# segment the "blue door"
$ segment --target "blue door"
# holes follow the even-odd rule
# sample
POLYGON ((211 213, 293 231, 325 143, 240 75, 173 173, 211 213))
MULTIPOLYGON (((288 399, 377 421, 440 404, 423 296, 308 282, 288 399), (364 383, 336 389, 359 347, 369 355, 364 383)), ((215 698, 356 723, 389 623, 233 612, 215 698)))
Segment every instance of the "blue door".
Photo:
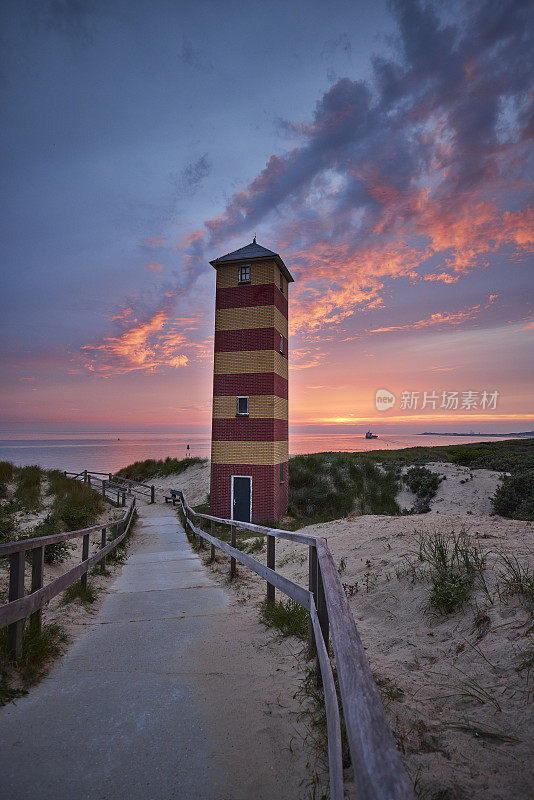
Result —
POLYGON ((246 522, 250 522, 251 492, 251 485, 252 479, 248 477, 233 476, 233 519, 246 522))

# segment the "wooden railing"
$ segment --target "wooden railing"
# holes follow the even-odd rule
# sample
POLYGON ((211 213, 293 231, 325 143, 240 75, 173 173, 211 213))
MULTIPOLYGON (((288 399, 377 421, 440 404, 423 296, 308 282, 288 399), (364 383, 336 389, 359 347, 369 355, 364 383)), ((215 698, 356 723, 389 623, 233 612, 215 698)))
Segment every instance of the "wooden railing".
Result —
POLYGON ((132 480, 110 473, 84 470, 78 473, 64 471, 65 476, 83 480, 83 482, 93 488, 97 487, 101 493, 103 498, 117 506, 121 505, 124 506, 126 496, 135 496, 150 503, 155 503, 155 486, 132 480))
POLYGON ((330 636, 337 673, 345 727, 359 800, 414 800, 414 794, 392 734, 335 564, 325 538, 200 514, 189 507, 183 492, 179 492, 181 509, 191 533, 210 543, 212 559, 217 548, 230 556, 230 573, 234 574, 237 561, 267 581, 267 601, 272 602, 277 588, 309 612, 308 644, 310 655, 316 653, 324 691, 327 722, 330 792, 331 800, 343 800, 343 770, 339 706, 329 653, 330 636), (307 589, 275 571, 275 539, 284 539, 307 546, 309 550, 309 585, 307 589), (263 564, 236 547, 236 531, 238 527, 267 537, 267 564, 263 564), (217 538, 214 534, 216 524, 230 525, 231 545, 217 538), (200 527, 199 520, 207 520, 212 527, 209 534, 200 527))
POLYGON ((8 625, 8 644, 11 654, 16 658, 20 658, 22 651, 22 637, 25 618, 30 617, 30 624, 39 630, 41 626, 41 608, 59 593, 78 580, 86 584, 88 571, 101 561, 104 567, 106 556, 124 540, 130 528, 137 501, 133 498, 128 509, 120 520, 79 530, 20 540, 0 544, 0 558, 9 557, 10 570, 8 602, 0 606, 0 629, 8 625), (49 545, 74 539, 82 537, 82 562, 43 587, 45 547, 49 545), (26 554, 31 551, 31 594, 25 595, 25 574, 26 554), (89 556, 90 535, 100 532, 100 546, 95 554, 89 556), (108 532, 115 534, 108 537, 108 532))

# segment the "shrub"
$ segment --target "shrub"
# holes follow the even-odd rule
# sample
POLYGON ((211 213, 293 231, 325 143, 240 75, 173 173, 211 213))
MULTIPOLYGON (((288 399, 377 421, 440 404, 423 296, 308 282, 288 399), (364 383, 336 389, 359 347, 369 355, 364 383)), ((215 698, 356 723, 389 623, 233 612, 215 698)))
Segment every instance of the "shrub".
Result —
POLYGON ((503 517, 521 520, 534 520, 534 469, 515 473, 509 476, 504 476, 501 484, 492 499, 492 506, 495 513, 503 517))
POLYGON ((430 510, 430 501, 436 494, 440 481, 439 475, 431 471, 425 467, 418 466, 409 468, 403 477, 403 481, 416 496, 416 500, 413 509, 413 513, 428 513, 430 510))
POLYGON ((38 510, 41 503, 41 486, 42 470, 39 466, 34 465, 22 467, 18 472, 17 479, 17 486, 15 492, 15 497, 18 501, 21 507, 30 510, 38 510))
MULTIPOLYGON (((62 532, 61 520, 53 514, 48 514, 40 523, 33 528, 30 532, 26 531, 20 538, 36 538, 53 535, 62 532)), ((47 564, 58 564, 64 562, 68 557, 73 547, 67 542, 56 542, 45 547, 44 559, 47 564)), ((29 550, 27 556, 31 559, 31 553, 29 550)))
POLYGON ((0 483, 5 484, 10 483, 13 479, 14 469, 14 465, 10 462, 4 461, 0 461, 0 483))
POLYGON ((16 538, 17 529, 17 525, 13 515, 5 512, 2 508, 0 511, 0 542, 5 542, 10 541, 16 538))

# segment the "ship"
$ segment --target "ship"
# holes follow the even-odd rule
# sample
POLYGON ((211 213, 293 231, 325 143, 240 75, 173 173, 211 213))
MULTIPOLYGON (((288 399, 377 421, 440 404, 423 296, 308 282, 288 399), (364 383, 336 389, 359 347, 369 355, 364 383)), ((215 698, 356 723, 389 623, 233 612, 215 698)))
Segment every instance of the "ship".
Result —
POLYGON ((374 439, 378 438, 378 435, 374 434, 370 431, 367 431, 365 435, 365 438, 368 439, 374 439))

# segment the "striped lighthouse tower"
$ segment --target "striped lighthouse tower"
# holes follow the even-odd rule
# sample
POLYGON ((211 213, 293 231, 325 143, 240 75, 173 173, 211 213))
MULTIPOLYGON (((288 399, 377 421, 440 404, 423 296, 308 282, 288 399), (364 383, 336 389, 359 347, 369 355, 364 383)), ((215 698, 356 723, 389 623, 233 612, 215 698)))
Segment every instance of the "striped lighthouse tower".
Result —
POLYGON ((211 471, 211 512, 216 516, 244 521, 272 523, 284 514, 288 505, 288 287, 293 278, 279 255, 257 244, 255 238, 252 243, 210 262, 217 272, 216 293, 211 471))

